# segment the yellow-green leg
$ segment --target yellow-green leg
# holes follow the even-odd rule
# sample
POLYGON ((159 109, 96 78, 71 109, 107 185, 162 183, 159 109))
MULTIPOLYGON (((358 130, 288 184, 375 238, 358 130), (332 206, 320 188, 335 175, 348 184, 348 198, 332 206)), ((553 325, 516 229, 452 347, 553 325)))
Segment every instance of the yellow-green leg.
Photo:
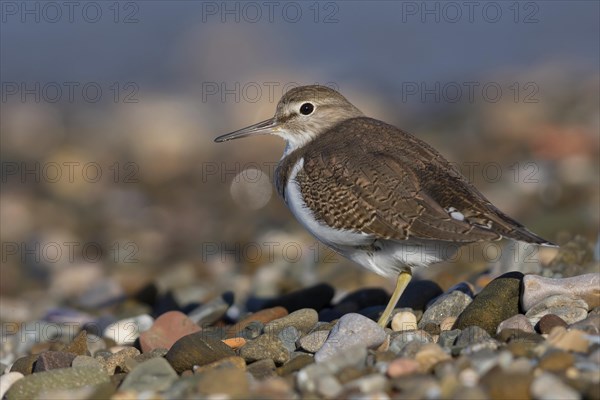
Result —
POLYGON ((398 275, 396 285, 390 300, 387 305, 383 313, 379 319, 378 324, 383 327, 386 327, 390 317, 394 309, 402 294, 406 288, 412 278, 412 274, 410 270, 406 271, 403 271, 398 275))

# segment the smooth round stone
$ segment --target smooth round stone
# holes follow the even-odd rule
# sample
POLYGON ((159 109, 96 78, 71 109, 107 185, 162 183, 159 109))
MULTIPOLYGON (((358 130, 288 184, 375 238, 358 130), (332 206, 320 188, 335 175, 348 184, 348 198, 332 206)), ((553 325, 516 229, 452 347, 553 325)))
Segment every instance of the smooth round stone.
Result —
POLYGON ((527 311, 526 316, 534 326, 544 315, 552 314, 556 315, 562 319, 568 324, 572 324, 586 318, 588 314, 588 306, 585 301, 581 299, 577 299, 567 295, 553 295, 538 302, 527 311))
POLYGON ((211 363, 195 368, 194 373, 197 374, 205 372, 211 369, 230 368, 236 368, 245 372, 246 368, 246 363, 244 359, 238 356, 233 356, 231 357, 227 357, 211 363))
POLYGON ((416 330, 412 331, 405 331, 392 334, 390 340, 389 350, 396 354, 400 354, 406 346, 413 342, 420 344, 433 343, 433 338, 428 333, 422 330, 416 330))
POLYGON ((178 377, 176 372, 164 358, 158 357, 143 362, 139 364, 129 372, 121 384, 118 390, 129 390, 141 392, 147 390, 156 391, 167 390, 178 377))
POLYGON ((468 295, 460 291, 452 291, 441 296, 432 303, 425 311, 418 325, 419 329, 423 329, 428 324, 434 324, 439 326, 445 317, 458 317, 472 301, 472 298, 468 295))
POLYGON ((490 398, 495 399, 531 399, 530 388, 534 376, 531 373, 527 374, 503 371, 498 365, 489 371, 482 377, 480 381, 483 386, 487 388, 490 398))
MULTIPOLYGON (((288 315, 288 311, 282 307, 279 306, 275 307, 261 310, 252 314, 249 314, 236 324, 228 327, 227 332, 227 337, 234 337, 242 335, 246 327, 253 323, 257 322, 265 324, 288 315)), ((247 339, 251 339, 252 338, 243 336, 247 339)))
POLYGON ((534 331, 533 326, 530 321, 525 315, 521 314, 517 314, 503 321, 498 325, 497 329, 497 333, 499 333, 505 329, 517 329, 525 332, 529 332, 533 333, 534 331))
POLYGON ((461 347, 465 347, 471 344, 480 342, 491 339, 491 337, 488 332, 478 326, 469 326, 461 331, 456 340, 455 345, 461 347))
POLYGON ((72 362, 76 357, 76 355, 72 353, 68 353, 57 351, 47 351, 40 354, 34 366, 33 371, 34 373, 51 370, 53 369, 66 368, 70 367, 72 362))
POLYGON ((542 369, 551 372, 556 372, 565 371, 575 363, 575 357, 570 353, 563 351, 551 351, 544 355, 540 360, 538 366, 542 369))
POLYGON ((199 395, 219 395, 223 398, 248 398, 250 386, 247 373, 238 369, 233 368, 231 369, 215 369, 207 371, 198 376, 195 387, 199 395))
POLYGON ((457 338, 460 334, 462 330, 455 329, 457 330, 445 330, 440 333, 437 343, 445 349, 448 350, 452 350, 452 347, 453 348, 457 338))
POLYGON ((392 331, 402 331, 417 330, 417 320, 415 314, 409 311, 402 311, 395 314, 392 319, 391 325, 392 331))
POLYGON ((329 335, 329 331, 325 330, 319 330, 310 333, 300 338, 298 342, 299 347, 306 351, 311 353, 315 353, 322 347, 326 340, 329 335))
POLYGON ((368 394, 382 392, 386 390, 388 385, 387 381, 385 376, 378 374, 370 374, 350 381, 344 384, 343 387, 344 391, 352 392, 357 391, 364 394, 368 394))
POLYGON ((391 378, 396 378, 401 376, 408 375, 418 372, 421 364, 417 361, 410 358, 398 358, 391 361, 388 365, 386 374, 391 378))
POLYGON ((191 369, 196 365, 202 366, 226 357, 234 356, 235 352, 228 346, 221 341, 207 338, 202 332, 198 332, 183 337, 173 344, 173 345, 165 356, 166 359, 177 372, 180 373, 186 370, 191 369))
POLYGON ((19 372, 10 372, 0 376, 0 399, 4 398, 4 396, 13 384, 25 376, 19 372))
POLYGON ((531 393, 535 399, 544 400, 564 399, 567 400, 577 400, 581 399, 581 395, 574 389, 563 383, 561 379, 554 375, 549 373, 543 373, 535 378, 531 386, 531 393))
POLYGON ((285 328, 288 327, 293 327, 304 333, 308 332, 318 323, 318 313, 313 309, 305 308, 293 312, 286 316, 272 321, 266 324, 264 330, 269 334, 277 334, 285 328))
POLYGON ((29 375, 13 384, 6 394, 7 400, 28 400, 36 398, 46 391, 67 390, 76 389, 81 387, 98 385, 109 382, 109 376, 102 371, 95 368, 65 368, 41 372, 29 375))
POLYGON ((443 291, 436 282, 426 280, 411 280, 401 297, 398 303, 397 307, 402 308, 406 307, 415 310, 424 310, 428 302, 442 294, 443 291))
POLYGON ((276 370, 277 368, 274 361, 270 358, 266 358, 252 363, 247 366, 247 371, 257 380, 262 380, 270 378, 277 376, 276 370))
POLYGON ((326 375, 317 379, 316 386, 316 392, 320 395, 326 398, 331 399, 337 398, 343 390, 343 388, 338 379, 330 375, 326 375))
POLYGON ((583 353, 587 353, 590 343, 584 332, 576 330, 571 330, 567 331, 565 328, 559 327, 555 327, 548 336, 547 341, 553 347, 567 351, 573 351, 583 353))
POLYGON ((286 363, 277 369, 277 374, 281 376, 286 376, 294 372, 298 371, 302 369, 308 365, 314 363, 314 357, 306 354, 298 354, 292 357, 291 360, 286 363))
POLYGON ((344 351, 349 347, 361 345, 367 348, 375 348, 381 345, 385 340, 387 335, 384 329, 373 321, 359 314, 351 313, 343 316, 332 329, 328 338, 315 355, 315 360, 317 363, 325 361, 336 354, 344 351))
POLYGON ((491 335, 495 334, 498 325, 503 321, 519 313, 519 302, 521 282, 523 278, 523 274, 518 272, 509 272, 495 279, 486 286, 474 299, 459 316, 453 328, 456 329, 464 329, 470 326, 476 325, 484 329, 491 335))
POLYGON ((549 334, 554 327, 562 327, 566 328, 568 324, 561 318, 554 314, 547 314, 541 317, 536 326, 541 334, 549 334))
POLYGON ((296 379, 296 383, 301 392, 315 392, 318 380, 327 375, 333 375, 347 368, 355 368, 362 369, 365 367, 365 363, 367 356, 367 349, 361 345, 347 348, 345 352, 338 353, 325 361, 321 363, 313 363, 300 370, 297 374, 296 379))
POLYGON ((198 332, 202 329, 183 313, 178 311, 170 311, 163 314, 157 318, 149 329, 141 333, 139 339, 142 352, 148 352, 158 348, 163 348, 170 349, 173 344, 178 340, 187 335, 198 332))
POLYGON ((101 362, 90 356, 78 356, 74 358, 72 364, 71 364, 73 368, 85 367, 101 369, 104 369, 104 365, 101 362))
POLYGON ((143 332, 151 328, 155 320, 149 314, 144 314, 138 316, 121 320, 110 325, 104 330, 103 335, 105 337, 111 339, 116 343, 120 345, 132 345, 139 337, 141 332, 143 332))
POLYGON ((415 355, 414 359, 419 363, 420 367, 420 371, 426 373, 432 370, 435 365, 443 361, 451 360, 451 356, 447 353, 438 345, 434 343, 429 343, 423 345, 415 355))
POLYGON ((600 314, 590 313, 587 318, 570 325, 570 328, 579 330, 583 331, 592 335, 600 335, 600 314))
POLYGON ((559 295, 564 295, 583 300, 589 306, 588 310, 592 308, 600 306, 600 273, 592 273, 568 278, 553 279, 535 275, 528 275, 523 278, 523 294, 521 300, 522 308, 526 311, 528 311, 537 304, 550 296, 559 295))

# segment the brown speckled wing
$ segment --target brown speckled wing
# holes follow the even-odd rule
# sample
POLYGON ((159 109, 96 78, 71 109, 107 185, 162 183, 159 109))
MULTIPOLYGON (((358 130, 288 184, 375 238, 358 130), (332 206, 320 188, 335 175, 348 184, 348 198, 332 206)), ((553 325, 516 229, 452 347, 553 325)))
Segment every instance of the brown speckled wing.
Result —
POLYGON ((498 210, 450 164, 439 153, 422 141, 383 122, 368 118, 356 118, 344 122, 288 156, 278 172, 277 187, 283 195, 287 175, 292 165, 301 157, 304 161, 304 168, 295 176, 306 203, 318 220, 334 228, 367 233, 381 239, 404 240, 411 238, 461 242, 469 242, 499 239, 503 236, 532 243, 548 243, 498 210), (452 219, 447 210, 452 207, 463 214, 464 220, 452 219))

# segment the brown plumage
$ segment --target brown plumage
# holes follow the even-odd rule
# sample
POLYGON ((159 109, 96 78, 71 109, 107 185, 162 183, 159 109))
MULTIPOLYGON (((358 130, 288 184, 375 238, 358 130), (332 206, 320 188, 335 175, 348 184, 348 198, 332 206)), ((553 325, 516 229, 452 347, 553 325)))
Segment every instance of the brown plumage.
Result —
POLYGON ((291 167, 302 157, 305 165, 296 178, 306 203, 318 220, 334 228, 368 233, 382 239, 403 240, 412 238, 466 243, 487 240, 497 240, 503 237, 538 244, 551 244, 496 208, 451 164, 431 146, 411 135, 383 122, 363 116, 344 121, 290 154, 281 161, 276 173, 276 186, 279 194, 285 199, 285 188, 291 167), (448 211, 452 207, 465 216, 464 221, 451 218, 448 211))
POLYGON ((286 139, 286 151, 276 171, 275 183, 277 190, 298 220, 320 240, 348 258, 381 275, 397 277, 396 287, 388 304, 378 321, 381 326, 386 325, 397 301, 410 280, 412 270, 453 256, 448 250, 470 242, 509 239, 549 246, 553 244, 536 235, 492 205, 461 173, 433 148, 417 138, 386 123, 367 117, 335 90, 321 86, 306 86, 290 90, 279 100, 274 118, 217 138, 218 142, 259 134, 275 134, 286 139))

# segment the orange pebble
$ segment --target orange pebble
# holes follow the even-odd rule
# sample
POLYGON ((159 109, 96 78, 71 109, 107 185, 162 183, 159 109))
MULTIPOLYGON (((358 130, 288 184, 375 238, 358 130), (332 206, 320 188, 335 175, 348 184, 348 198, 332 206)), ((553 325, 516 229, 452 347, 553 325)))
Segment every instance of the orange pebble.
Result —
POLYGON ((246 340, 244 338, 240 337, 236 337, 232 338, 221 340, 230 347, 234 349, 239 348, 245 345, 246 344, 246 340))

